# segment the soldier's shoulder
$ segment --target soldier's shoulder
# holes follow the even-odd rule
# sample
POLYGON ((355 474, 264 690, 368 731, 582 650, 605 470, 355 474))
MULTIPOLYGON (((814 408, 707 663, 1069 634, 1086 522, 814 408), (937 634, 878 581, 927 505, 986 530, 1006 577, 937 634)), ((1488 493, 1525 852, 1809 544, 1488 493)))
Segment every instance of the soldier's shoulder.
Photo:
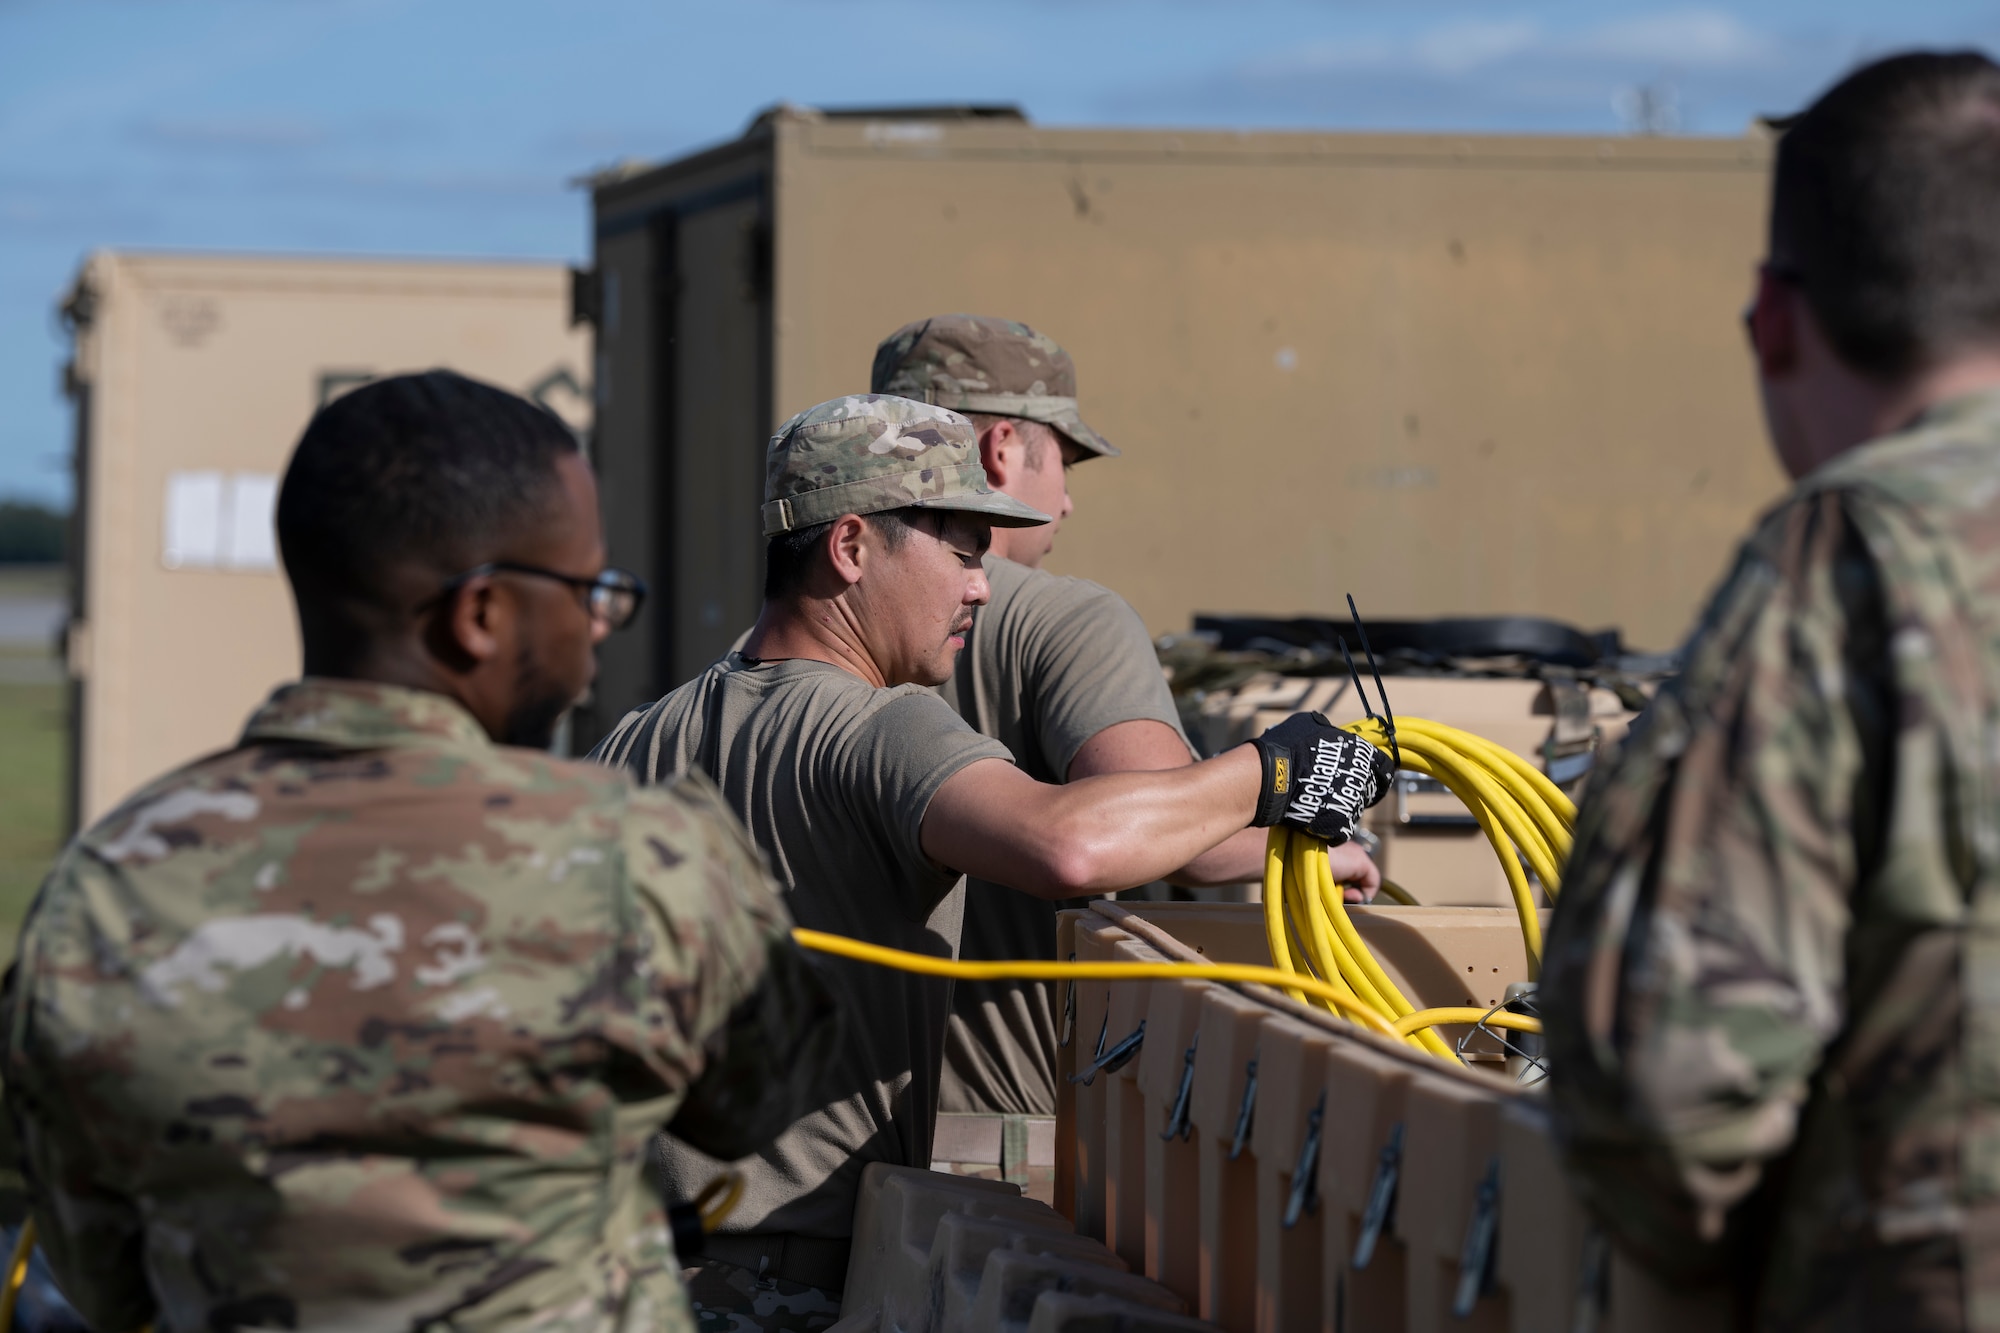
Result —
POLYGON ((684 720, 696 709, 699 700, 729 673, 731 661, 741 659, 732 651, 701 673, 657 699, 631 707, 589 751, 587 758, 595 763, 623 768, 648 781, 661 776, 652 765, 652 752, 661 733, 677 734, 684 720))
POLYGON ((261 811, 255 792, 259 777, 255 752, 240 745, 199 757, 138 787, 77 834, 71 845, 101 850, 136 838, 147 839, 157 825, 211 811, 239 823, 252 823, 261 811))
POLYGON ((765 859, 715 783, 700 769, 689 769, 657 785, 628 788, 624 827, 628 843, 652 849, 652 861, 662 870, 678 869, 693 857, 764 866, 765 859))

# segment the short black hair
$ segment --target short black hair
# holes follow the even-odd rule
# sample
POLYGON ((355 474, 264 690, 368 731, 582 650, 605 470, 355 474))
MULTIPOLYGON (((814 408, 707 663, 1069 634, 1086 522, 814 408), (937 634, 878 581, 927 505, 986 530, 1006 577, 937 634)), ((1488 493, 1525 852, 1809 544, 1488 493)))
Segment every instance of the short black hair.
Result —
POLYGON ((490 558, 546 514, 554 500, 557 460, 578 452, 578 441, 566 425, 549 411, 502 389, 442 369, 381 379, 351 391, 316 412, 291 457, 277 498, 275 526, 282 559, 302 612, 332 603, 385 604, 389 573, 410 565, 426 567, 442 581, 490 558))
MULTIPOLYGON (((833 524, 829 522, 771 535, 767 542, 764 589, 764 600, 774 601, 796 592, 804 583, 816 554, 833 524)), ((882 532, 884 541, 890 551, 899 548, 910 534, 912 517, 925 511, 914 508, 878 512, 862 516, 882 532)))
POLYGON ((1787 125, 1777 147, 1770 230, 1771 259, 1778 276, 1796 282, 1839 356, 1856 370, 1880 380, 1897 380, 1966 349, 2000 345, 2000 67, 1981 52, 1909 53, 1874 62, 1848 75, 1787 125))

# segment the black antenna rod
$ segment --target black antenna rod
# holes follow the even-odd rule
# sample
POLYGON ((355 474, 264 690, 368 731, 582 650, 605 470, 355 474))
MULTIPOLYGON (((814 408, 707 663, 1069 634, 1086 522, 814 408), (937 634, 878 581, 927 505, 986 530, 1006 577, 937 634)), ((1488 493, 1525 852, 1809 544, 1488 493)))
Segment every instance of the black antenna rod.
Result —
POLYGON ((1347 597, 1350 613, 1362 647, 1370 663, 1371 669, 1383 707, 1385 726, 1391 746, 1392 756, 1398 770, 1402 768, 1393 712, 1387 698, 1379 668, 1351 593, 1347 597))

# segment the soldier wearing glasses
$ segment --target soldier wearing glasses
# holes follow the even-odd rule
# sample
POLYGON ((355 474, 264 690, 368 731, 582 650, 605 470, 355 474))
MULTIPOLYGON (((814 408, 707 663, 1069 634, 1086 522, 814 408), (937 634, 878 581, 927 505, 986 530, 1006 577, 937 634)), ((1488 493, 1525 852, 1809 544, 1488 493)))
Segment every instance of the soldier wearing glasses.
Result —
POLYGON ((305 673, 255 712, 237 746, 158 779, 71 843, 33 906, 4 999, 6 1100, 20 1131, 34 1218, 59 1282, 93 1328, 533 1326, 564 1331, 693 1327, 660 1197, 643 1176, 647 1143, 662 1127, 724 1160, 754 1152, 806 1109, 800 1100, 837 1046, 828 991, 789 940, 790 917, 743 830, 699 772, 647 791, 614 772, 545 753, 557 722, 592 679, 594 645, 637 613, 643 585, 605 566, 593 475, 560 421, 504 391, 436 371, 372 383, 319 412, 293 454, 277 508, 277 532, 302 625, 305 673))

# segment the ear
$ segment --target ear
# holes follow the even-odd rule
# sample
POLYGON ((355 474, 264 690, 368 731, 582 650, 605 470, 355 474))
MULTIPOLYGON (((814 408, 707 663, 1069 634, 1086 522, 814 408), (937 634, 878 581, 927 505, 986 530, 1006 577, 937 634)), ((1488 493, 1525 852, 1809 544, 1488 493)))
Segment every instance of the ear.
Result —
POLYGON ((491 576, 482 576, 467 581, 452 592, 441 607, 436 627, 443 642, 433 646, 448 651, 450 657, 459 659, 469 668, 491 661, 501 652, 501 621, 512 612, 499 586, 491 576))
POLYGON ((850 586, 860 582, 867 557, 867 524, 860 516, 849 514, 841 517, 833 523, 824 541, 831 568, 844 584, 850 586))
POLYGON ((992 423, 979 436, 980 461, 990 487, 1004 491, 1013 480, 1018 479, 1020 469, 1025 466, 1027 442, 1011 420, 1003 418, 992 423))
POLYGON ((1800 351, 1800 319, 1806 316, 1803 304, 1803 294, 1797 286, 1780 278, 1765 268, 1759 270, 1757 291, 1748 317, 1760 376, 1767 381, 1783 378, 1796 366, 1800 351))

